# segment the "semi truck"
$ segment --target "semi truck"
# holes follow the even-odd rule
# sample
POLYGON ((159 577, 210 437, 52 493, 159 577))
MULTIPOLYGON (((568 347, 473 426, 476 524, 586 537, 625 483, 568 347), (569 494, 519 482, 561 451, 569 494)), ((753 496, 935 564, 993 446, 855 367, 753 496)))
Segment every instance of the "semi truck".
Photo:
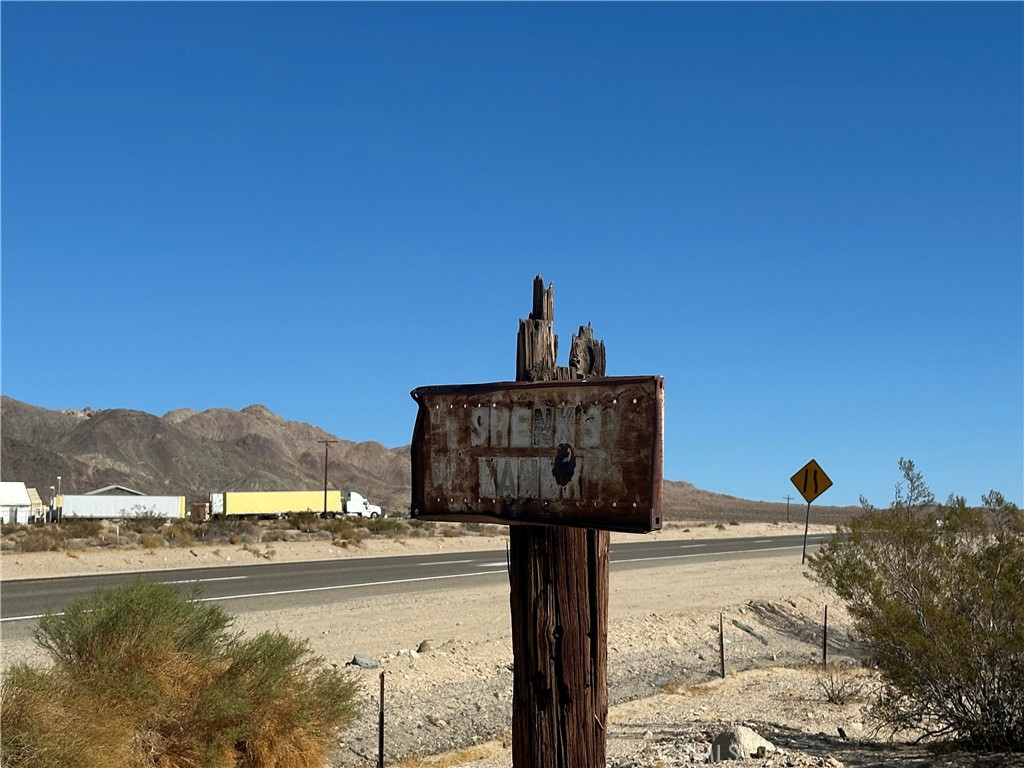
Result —
POLYGON ((303 513, 313 513, 332 518, 340 514, 347 514, 375 518, 380 516, 382 512, 379 506, 369 504, 365 498, 355 491, 346 491, 343 496, 340 490, 326 490, 326 507, 324 490, 309 491, 233 491, 210 494, 210 514, 214 519, 246 516, 271 518, 303 513))
POLYGON ((345 492, 344 501, 344 510, 345 514, 371 518, 379 518, 382 514, 382 510, 380 506, 370 504, 362 495, 357 492, 349 490, 345 492))
MULTIPOLYGON (((325 495, 323 489, 314 491, 232 491, 220 493, 210 493, 210 512, 213 518, 250 516, 270 518, 302 513, 324 513, 325 495)), ((341 512, 341 492, 337 490, 328 490, 326 496, 326 510, 329 514, 341 512)))

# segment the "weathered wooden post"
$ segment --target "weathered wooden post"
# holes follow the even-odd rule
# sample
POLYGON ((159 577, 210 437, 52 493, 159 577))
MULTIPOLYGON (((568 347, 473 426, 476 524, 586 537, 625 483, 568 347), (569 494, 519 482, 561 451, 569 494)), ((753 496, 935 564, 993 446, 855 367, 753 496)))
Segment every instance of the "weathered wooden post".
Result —
MULTIPOLYGON (((607 713, 607 639, 608 579, 610 536, 607 531, 551 526, 513 526, 510 531, 510 600, 514 662, 513 675, 513 765, 519 767, 604 768, 606 741, 604 732, 607 713)), ((559 378, 556 364, 557 338, 553 331, 553 286, 546 289, 539 275, 534 282, 533 310, 528 319, 520 321, 516 370, 518 381, 544 381, 559 378)), ((591 332, 589 342, 574 346, 571 363, 588 365, 590 375, 605 376, 604 343, 594 341, 591 332)))
POLYGON ((724 614, 720 612, 719 640, 720 662, 720 673, 723 680, 726 676, 725 657, 724 634, 724 614))
POLYGON ((607 703, 607 633, 609 530, 644 532, 661 529, 664 381, 658 376, 605 378, 605 349, 587 325, 574 337, 568 367, 556 366, 557 340, 553 330, 553 290, 538 276, 534 281, 533 312, 519 324, 515 382, 418 388, 411 394, 419 405, 412 450, 412 517, 431 520, 510 523, 509 577, 514 661, 513 686, 513 764, 518 768, 604 768, 607 703))
POLYGON ((828 627, 828 607, 826 604, 824 611, 823 639, 822 642, 823 666, 827 667, 827 659, 828 627))
POLYGON ((378 714, 378 768, 384 768, 385 727, 385 673, 382 669, 380 676, 379 711, 378 714))

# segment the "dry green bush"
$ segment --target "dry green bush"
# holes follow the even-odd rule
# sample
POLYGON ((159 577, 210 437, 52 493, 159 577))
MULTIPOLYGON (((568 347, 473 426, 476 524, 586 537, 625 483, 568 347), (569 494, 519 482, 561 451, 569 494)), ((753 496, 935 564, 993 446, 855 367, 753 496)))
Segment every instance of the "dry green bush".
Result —
POLYGON ((307 644, 273 631, 246 640, 231 630, 231 619, 220 607, 181 596, 173 587, 138 581, 127 587, 103 590, 70 605, 63 615, 50 614, 40 620, 36 641, 48 652, 53 665, 43 669, 21 664, 7 671, 0 687, 0 761, 7 768, 140 768, 144 766, 206 768, 298 768, 322 764, 335 731, 355 720, 358 686, 347 674, 330 668, 309 653, 307 644))
POLYGON ((144 533, 157 531, 165 524, 166 519, 157 515, 153 512, 139 505, 135 505, 130 511, 132 515, 121 520, 119 524, 124 531, 133 531, 141 534, 144 533))
POLYGON ((363 527, 354 525, 352 520, 345 518, 338 518, 325 521, 322 529, 332 533, 332 542, 336 543, 341 542, 356 544, 360 543, 367 535, 367 530, 363 527))
POLYGON ((393 537, 397 535, 406 534, 409 530, 409 525, 401 519, 393 518, 377 517, 379 518, 361 519, 362 523, 370 533, 379 534, 383 533, 393 537))
POLYGON ((245 539, 255 540, 259 537, 261 530, 260 526, 256 521, 229 518, 214 520, 204 523, 200 526, 199 537, 203 542, 225 542, 236 544, 245 539))
POLYGON ((164 546, 164 539, 161 534, 154 532, 145 532, 140 534, 140 542, 141 546, 147 549, 156 549, 164 546))
POLYGON ((287 520, 288 525, 292 528, 303 532, 310 533, 322 529, 320 516, 317 513, 309 512, 300 513, 288 515, 287 520))
POLYGON ((164 531, 164 537, 171 546, 178 547, 188 547, 193 544, 195 531, 197 530, 197 525, 186 520, 175 520, 168 524, 164 531))
POLYGON ((71 517, 63 519, 60 523, 55 526, 62 536, 66 538, 77 538, 86 539, 98 537, 103 529, 103 523, 99 520, 84 518, 71 517))
POLYGON ((422 532, 428 535, 432 534, 437 524, 433 521, 427 521, 416 518, 409 520, 408 524, 414 534, 418 534, 422 532))
POLYGON ((63 538, 58 536, 50 526, 47 527, 30 529, 25 536, 18 541, 18 550, 24 552, 32 552, 57 551, 61 549, 63 544, 63 538))
POLYGON ((883 675, 883 687, 873 713, 894 731, 910 730, 952 738, 978 748, 1024 750, 1024 515, 995 491, 983 497, 984 508, 970 508, 962 497, 951 496, 945 504, 937 504, 911 460, 899 459, 904 479, 890 508, 880 512, 862 500, 866 512, 840 528, 839 534, 809 559, 815 576, 845 600, 859 635, 883 675))

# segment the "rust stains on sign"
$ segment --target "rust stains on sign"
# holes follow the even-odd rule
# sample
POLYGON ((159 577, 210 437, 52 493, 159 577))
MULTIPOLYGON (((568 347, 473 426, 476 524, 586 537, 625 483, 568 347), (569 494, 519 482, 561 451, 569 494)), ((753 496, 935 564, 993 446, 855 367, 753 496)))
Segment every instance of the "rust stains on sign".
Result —
POLYGON ((461 386, 423 387, 411 392, 419 407, 412 448, 413 480, 412 516, 426 520, 563 525, 632 532, 646 532, 661 529, 664 384, 662 377, 612 377, 586 381, 514 382, 461 386))

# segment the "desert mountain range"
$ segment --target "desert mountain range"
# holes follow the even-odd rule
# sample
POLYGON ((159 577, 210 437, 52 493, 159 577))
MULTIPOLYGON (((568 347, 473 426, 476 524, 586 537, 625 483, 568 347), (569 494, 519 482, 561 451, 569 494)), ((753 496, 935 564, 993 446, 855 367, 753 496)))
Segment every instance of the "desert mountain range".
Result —
MULTIPOLYGON (((374 441, 356 443, 330 434, 310 424, 283 419, 262 405, 251 405, 239 411, 217 408, 201 412, 182 408, 158 416, 135 410, 49 410, 3 396, 0 401, 0 475, 4 480, 21 481, 38 490, 45 501, 59 474, 63 494, 84 493, 113 483, 154 495, 184 495, 189 503, 208 500, 210 492, 237 490, 314 490, 324 487, 324 451, 320 439, 339 440, 330 446, 327 477, 330 488, 357 490, 391 514, 407 512, 411 493, 410 445, 390 449, 374 441)), ((702 490, 686 482, 665 481, 665 520, 786 520, 786 504, 750 501, 702 490)), ((832 522, 847 518, 856 508, 814 507, 817 522, 832 522)), ((792 502, 790 513, 794 520, 802 518, 803 503, 792 502)))

